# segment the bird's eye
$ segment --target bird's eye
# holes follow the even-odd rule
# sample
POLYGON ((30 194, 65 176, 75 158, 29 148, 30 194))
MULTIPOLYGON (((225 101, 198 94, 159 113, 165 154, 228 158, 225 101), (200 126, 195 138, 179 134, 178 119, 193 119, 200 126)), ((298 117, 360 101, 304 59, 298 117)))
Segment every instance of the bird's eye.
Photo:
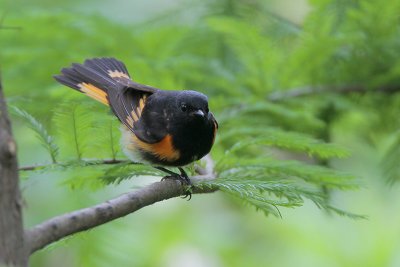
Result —
POLYGON ((182 104, 181 106, 181 110, 184 112, 188 111, 186 110, 188 109, 186 104, 182 104))

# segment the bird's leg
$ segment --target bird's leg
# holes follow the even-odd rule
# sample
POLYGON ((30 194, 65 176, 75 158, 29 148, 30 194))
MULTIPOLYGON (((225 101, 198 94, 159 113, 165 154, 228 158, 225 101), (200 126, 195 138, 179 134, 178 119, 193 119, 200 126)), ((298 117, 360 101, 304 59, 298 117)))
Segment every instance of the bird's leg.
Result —
POLYGON ((167 176, 162 179, 181 179, 180 175, 167 169, 163 167, 154 167, 157 169, 170 175, 171 176, 167 176), (170 178, 167 178, 168 177, 170 178))
POLYGON ((178 168, 180 172, 180 177, 184 180, 188 187, 188 189, 183 197, 184 199, 187 198, 189 198, 186 200, 190 200, 192 196, 191 192, 191 188, 192 184, 190 179, 189 178, 187 174, 184 170, 183 168, 179 167, 178 168))
POLYGON ((192 184, 187 174, 183 168, 179 167, 178 168, 180 172, 180 176, 185 180, 188 185, 192 185, 192 184))
MULTIPOLYGON (((162 181, 168 179, 178 180, 183 184, 190 187, 192 184, 187 174, 182 167, 177 168, 180 170, 180 174, 173 172, 163 167, 154 167, 157 169, 169 174, 169 175, 162 178, 162 181)), ((183 198, 187 198, 188 196, 188 200, 190 200, 192 195, 189 189, 185 192, 185 196, 183 196, 183 198)))

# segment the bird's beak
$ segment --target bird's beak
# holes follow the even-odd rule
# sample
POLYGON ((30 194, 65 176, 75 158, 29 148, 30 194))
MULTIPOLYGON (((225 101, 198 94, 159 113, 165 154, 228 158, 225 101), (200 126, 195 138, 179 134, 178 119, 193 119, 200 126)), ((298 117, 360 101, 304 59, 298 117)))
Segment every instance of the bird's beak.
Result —
POLYGON ((205 115, 203 111, 199 109, 200 110, 197 110, 191 113, 194 115, 197 116, 204 117, 205 115))

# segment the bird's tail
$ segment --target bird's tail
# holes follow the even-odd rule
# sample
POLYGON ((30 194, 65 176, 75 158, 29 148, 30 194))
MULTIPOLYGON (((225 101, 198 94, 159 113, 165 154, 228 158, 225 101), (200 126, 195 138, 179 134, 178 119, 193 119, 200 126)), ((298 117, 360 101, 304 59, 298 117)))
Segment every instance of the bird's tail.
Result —
POLYGON ((88 59, 82 64, 73 63, 70 68, 63 68, 60 75, 55 75, 54 78, 60 83, 77 90, 106 105, 109 105, 108 92, 111 90, 115 90, 121 87, 116 78, 125 78, 130 79, 130 76, 124 64, 114 58, 94 58, 92 59, 88 59))

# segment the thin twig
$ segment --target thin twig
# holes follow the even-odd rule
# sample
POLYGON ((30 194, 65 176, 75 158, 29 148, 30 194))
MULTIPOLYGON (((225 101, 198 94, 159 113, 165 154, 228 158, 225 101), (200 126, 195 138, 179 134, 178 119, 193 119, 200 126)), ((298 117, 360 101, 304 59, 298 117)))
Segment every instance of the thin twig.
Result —
POLYGON ((22 30, 22 27, 14 26, 5 26, 3 25, 6 15, 5 11, 0 18, 0 29, 3 30, 22 30))
MULTIPOLYGON (((83 161, 80 161, 86 165, 110 165, 122 163, 127 163, 131 161, 120 159, 102 159, 100 160, 94 159, 92 160, 81 160, 83 161)), ((24 166, 19 168, 19 171, 33 171, 41 169, 50 167, 63 166, 68 163, 52 163, 50 164, 40 164, 36 165, 24 166)), ((132 162, 131 162, 133 164, 137 164, 132 162)))
POLYGON ((4 26, 0 25, 0 29, 3 30, 22 30, 22 27, 14 26, 4 26))

